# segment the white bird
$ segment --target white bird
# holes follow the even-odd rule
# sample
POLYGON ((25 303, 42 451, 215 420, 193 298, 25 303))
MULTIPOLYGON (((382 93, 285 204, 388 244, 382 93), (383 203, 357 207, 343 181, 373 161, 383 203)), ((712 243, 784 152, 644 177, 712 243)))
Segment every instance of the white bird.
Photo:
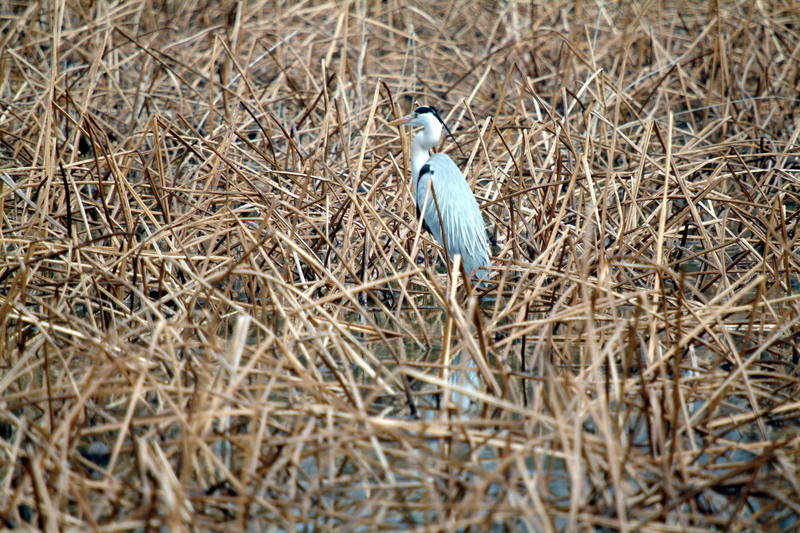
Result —
POLYGON ((440 143, 443 126, 452 135, 436 109, 430 106, 416 107, 413 113, 389 124, 396 125, 420 126, 424 128, 413 138, 411 154, 412 177, 418 216, 422 215, 424 226, 445 249, 451 260, 460 253, 466 273, 485 280, 489 273, 484 267, 492 266, 488 254, 488 245, 484 221, 474 196, 463 174, 448 155, 441 153, 431 155, 431 151, 440 143), (430 192, 432 188, 435 195, 435 201, 430 192))

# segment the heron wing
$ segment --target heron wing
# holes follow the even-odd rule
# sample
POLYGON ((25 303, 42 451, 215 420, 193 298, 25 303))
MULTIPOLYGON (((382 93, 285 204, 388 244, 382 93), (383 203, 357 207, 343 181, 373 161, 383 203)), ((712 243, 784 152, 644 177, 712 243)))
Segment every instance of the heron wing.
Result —
MULTIPOLYGON (((464 176, 455 164, 447 155, 439 153, 433 155, 422 168, 418 178, 416 192, 417 207, 434 238, 444 246, 441 227, 443 226, 447 249, 451 258, 457 254, 461 255, 466 271, 471 272, 474 268, 491 265, 487 252, 488 246, 484 222, 475 198, 464 176), (435 192, 436 202, 430 194, 431 188, 435 192), (436 204, 439 209, 437 213, 436 204)), ((485 271, 478 270, 478 276, 485 277, 485 271)))

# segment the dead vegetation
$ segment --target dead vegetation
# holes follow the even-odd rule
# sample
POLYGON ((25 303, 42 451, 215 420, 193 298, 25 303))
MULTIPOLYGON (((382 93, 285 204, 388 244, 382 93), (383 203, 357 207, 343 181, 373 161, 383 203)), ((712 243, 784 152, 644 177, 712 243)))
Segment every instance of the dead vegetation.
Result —
POLYGON ((88 2, 66 0, 3 6, 0 72, 0 405, 0 510, 5 526, 71 530, 326 530, 618 531, 796 530, 800 519, 798 464, 798 234, 800 6, 792 2, 398 2, 88 2), (386 125, 416 102, 439 106, 465 152, 443 145, 471 180, 493 239, 494 284, 483 299, 451 280, 430 237, 418 233, 407 170, 407 133, 386 125), (448 409, 451 362, 476 360, 482 382, 467 413, 448 409))

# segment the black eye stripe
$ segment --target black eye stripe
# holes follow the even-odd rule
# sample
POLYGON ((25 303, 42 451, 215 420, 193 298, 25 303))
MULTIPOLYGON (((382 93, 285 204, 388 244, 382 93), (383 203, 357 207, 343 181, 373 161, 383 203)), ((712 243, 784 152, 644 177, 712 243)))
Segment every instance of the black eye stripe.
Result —
POLYGON ((420 114, 427 113, 431 113, 438 117, 438 112, 434 107, 430 106, 421 106, 415 109, 415 113, 420 114))

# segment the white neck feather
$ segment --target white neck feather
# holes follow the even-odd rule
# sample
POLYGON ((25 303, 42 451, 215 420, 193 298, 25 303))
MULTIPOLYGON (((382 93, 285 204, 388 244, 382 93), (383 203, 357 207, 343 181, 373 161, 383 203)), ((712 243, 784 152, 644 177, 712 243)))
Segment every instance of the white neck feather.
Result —
POLYGON ((435 117, 429 116, 422 130, 415 135, 412 144, 411 158, 412 174, 414 181, 419 177, 419 173, 421 169, 430 157, 430 152, 438 145, 441 138, 442 130, 442 126, 435 117))
POLYGON ((415 136, 412 143, 411 156, 412 179, 415 184, 419 176, 421 169, 430 157, 430 151, 423 139, 424 135, 424 130, 415 136))

